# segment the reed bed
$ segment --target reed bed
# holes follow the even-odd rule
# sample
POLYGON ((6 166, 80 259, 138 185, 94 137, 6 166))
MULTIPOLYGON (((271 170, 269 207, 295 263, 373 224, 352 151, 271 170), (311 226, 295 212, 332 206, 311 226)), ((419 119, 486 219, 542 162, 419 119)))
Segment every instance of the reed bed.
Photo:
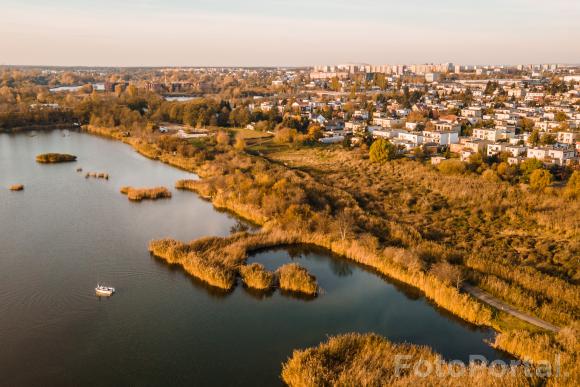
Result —
POLYGON ((300 350, 295 350, 290 358, 283 366, 281 378, 289 387, 330 386, 498 386, 535 386, 540 382, 540 378, 533 376, 527 377, 524 367, 510 367, 499 377, 497 370, 484 365, 470 364, 462 367, 443 361, 440 356, 427 347, 404 343, 396 344, 376 334, 358 334, 352 333, 333 337, 316 347, 300 350), (415 366, 424 365, 416 370, 423 371, 427 368, 425 362, 432 366, 431 372, 424 376, 415 371, 415 366), (410 365, 410 368, 397 368, 398 362, 410 365))
POLYGON ((149 243, 149 252, 171 264, 181 265, 187 273, 213 286, 228 290, 234 288, 236 275, 243 270, 247 271, 256 269, 242 269, 249 253, 256 250, 281 245, 299 243, 295 237, 282 232, 262 232, 255 234, 239 233, 226 237, 207 237, 198 239, 189 243, 185 243, 171 239, 154 240, 149 243))
POLYGON ((143 188, 136 188, 128 186, 125 186, 120 189, 120 193, 127 195, 128 199, 132 201, 153 200, 161 199, 166 198, 171 198, 172 196, 171 192, 165 187, 143 188))
POLYGON ((277 274, 280 288, 288 291, 300 293, 313 296, 317 295, 319 288, 315 276, 311 275, 305 268, 295 263, 291 263, 282 266, 277 270, 277 274))
POLYGON ((563 328, 556 335, 540 332, 532 332, 520 330, 513 330, 508 332, 504 332, 497 335, 492 345, 496 348, 510 353, 524 360, 537 365, 545 364, 546 361, 552 365, 558 367, 557 372, 553 372, 551 376, 545 381, 545 385, 549 386, 558 387, 565 386, 576 387, 580 378, 580 324, 576 322, 568 326, 563 328))
POLYGON ((36 161, 40 163, 52 163, 71 162, 76 161, 77 157, 78 156, 68 154, 52 153, 47 153, 43 154, 40 154, 36 156, 36 161))
POLYGON ((24 185, 20 184, 15 184, 13 185, 12 185, 8 188, 12 191, 20 191, 24 190, 24 185))
POLYGON ((249 265, 244 265, 240 267, 239 271, 242 278, 245 284, 249 287, 253 289, 260 290, 268 290, 274 287, 275 282, 275 278, 274 273, 267 271, 263 265, 257 263, 253 263, 249 265))
POLYGON ((109 180, 110 175, 108 173, 102 172, 89 172, 85 174, 85 178, 92 178, 109 180))
POLYGON ((166 239, 149 242, 149 251, 154 255, 167 261, 168 263, 182 266, 186 272, 212 286, 227 290, 231 289, 235 286, 236 271, 235 267, 217 259, 213 259, 207 250, 212 246, 217 247, 220 243, 214 238, 205 238, 188 245, 174 240, 166 239))

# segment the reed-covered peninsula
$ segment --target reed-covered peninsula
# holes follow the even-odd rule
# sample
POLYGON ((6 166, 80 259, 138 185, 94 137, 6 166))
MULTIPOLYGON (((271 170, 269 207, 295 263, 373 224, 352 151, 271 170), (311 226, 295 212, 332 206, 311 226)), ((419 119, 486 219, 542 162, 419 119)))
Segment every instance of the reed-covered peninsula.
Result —
POLYGON ((246 260, 251 252, 271 247, 301 243, 295 235, 274 231, 263 231, 254 234, 243 232, 227 237, 207 237, 195 240, 189 243, 184 243, 170 239, 151 241, 149 245, 149 250, 153 255, 170 263, 179 265, 189 274, 203 281, 212 286, 227 290, 232 290, 236 283, 236 278, 239 274, 247 286, 259 290, 267 290, 273 288, 277 281, 282 289, 313 296, 317 294, 318 287, 315 278, 303 268, 295 264, 286 265, 282 267, 275 273, 267 272, 263 265, 255 263, 246 266, 246 260))
POLYGON ((528 377, 523 366, 508 367, 504 370, 483 365, 450 363, 442 360, 440 356, 427 347, 408 344, 396 344, 376 334, 347 334, 333 337, 327 341, 315 347, 302 350, 296 350, 283 366, 282 379, 289 387, 332 386, 504 386, 536 386, 542 381, 533 373, 528 377))
POLYGON ((120 193, 127 195, 128 199, 132 201, 153 200, 161 199, 166 198, 171 198, 172 196, 171 192, 165 187, 141 188, 136 188, 128 186, 125 186, 120 189, 120 193))

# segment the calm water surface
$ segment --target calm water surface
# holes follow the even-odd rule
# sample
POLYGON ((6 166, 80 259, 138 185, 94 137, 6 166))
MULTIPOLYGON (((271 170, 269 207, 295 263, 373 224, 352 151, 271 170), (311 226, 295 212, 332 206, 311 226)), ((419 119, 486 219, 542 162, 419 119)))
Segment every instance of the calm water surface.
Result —
POLYGON ((240 286, 229 294, 213 291, 175 269, 148 256, 147 241, 168 236, 186 241, 205 235, 228 235, 238 220, 217 210, 191 193, 173 190, 173 199, 133 204, 118 192, 122 185, 173 187, 175 180, 195 176, 143 157, 122 143, 68 131, 53 131, 49 133, 0 135, 0 385, 85 386, 137 385, 142 386, 279 385, 280 364, 297 348, 315 345, 330 335, 345 332, 376 332, 391 339, 429 345, 446 357, 466 360, 469 354, 482 354, 491 359, 504 357, 482 342, 492 332, 474 328, 433 307, 416 292, 389 283, 361 267, 315 249, 293 248, 261 252, 249 258, 273 269, 293 260, 300 263, 316 275, 325 293, 315 300, 300 300, 277 292, 259 297, 240 286), (34 155, 45 152, 73 153, 79 157, 76 163, 45 165, 35 163, 34 155), (100 280, 117 287, 117 294, 108 300, 94 297, 94 285, 100 280), (74 170, 109 172, 111 180, 86 179, 74 170), (17 182, 25 185, 24 192, 10 192, 6 187, 17 182))

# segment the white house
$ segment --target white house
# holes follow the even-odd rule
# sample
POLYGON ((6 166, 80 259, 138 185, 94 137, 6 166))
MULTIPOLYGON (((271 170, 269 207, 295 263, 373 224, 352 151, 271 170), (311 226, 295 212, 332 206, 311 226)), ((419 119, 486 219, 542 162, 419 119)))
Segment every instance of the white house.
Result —
POLYGON ((422 132, 426 142, 433 142, 439 145, 444 145, 457 144, 459 141, 459 133, 455 131, 437 131, 425 130, 422 132))
POLYGON ((566 165, 571 161, 575 159, 575 152, 574 148, 552 147, 548 147, 548 157, 550 161, 561 166, 566 165))
POLYGON ((398 139, 413 145, 416 146, 423 144, 425 140, 424 136, 419 132, 402 132, 398 134, 398 139))
POLYGON ((504 151, 506 147, 505 144, 499 143, 496 143, 492 144, 488 144, 487 147, 487 156, 490 157, 498 154, 504 151))
POLYGON ((461 131, 461 125, 455 123, 451 123, 443 121, 437 121, 435 122, 434 123, 435 129, 438 131, 454 131, 458 133, 461 131))
POLYGON ((546 158, 547 154, 547 149, 545 148, 528 148, 527 151, 527 158, 535 158, 539 160, 543 160, 546 158))
POLYGON ((402 120, 393 118, 374 118, 372 121, 373 125, 378 125, 383 127, 384 128, 392 128, 397 126, 401 126, 403 122, 402 120))
POLYGON ((580 137, 578 133, 572 132, 557 132, 557 142, 565 144, 574 144, 576 143, 576 139, 580 137))

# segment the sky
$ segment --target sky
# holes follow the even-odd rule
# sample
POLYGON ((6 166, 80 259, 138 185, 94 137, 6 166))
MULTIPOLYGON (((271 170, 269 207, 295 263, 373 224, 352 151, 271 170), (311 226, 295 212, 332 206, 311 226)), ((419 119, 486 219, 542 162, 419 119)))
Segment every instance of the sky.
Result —
POLYGON ((0 64, 27 65, 108 66, 305 66, 321 64, 360 63, 379 64, 428 63, 452 62, 460 64, 580 63, 580 0, 271 0, 0 0, 0 64))

